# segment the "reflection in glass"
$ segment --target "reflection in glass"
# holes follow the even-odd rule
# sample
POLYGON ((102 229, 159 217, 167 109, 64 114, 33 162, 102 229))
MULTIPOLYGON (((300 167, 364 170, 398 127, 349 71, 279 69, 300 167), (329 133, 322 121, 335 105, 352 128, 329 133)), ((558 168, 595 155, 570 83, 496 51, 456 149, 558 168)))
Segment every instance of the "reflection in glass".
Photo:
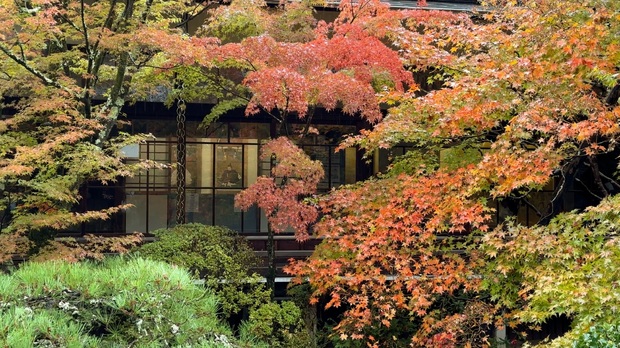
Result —
POLYGON ((213 224, 213 194, 202 194, 197 191, 187 192, 186 194, 187 199, 186 204, 186 221, 189 223, 199 223, 209 225, 213 224))
POLYGON ((243 186, 246 187, 256 182, 256 179, 258 175, 259 164, 258 163, 258 145, 245 145, 244 154, 244 165, 245 169, 243 186))
POLYGON ((230 123, 229 127, 231 142, 246 142, 245 139, 255 140, 256 141, 260 139, 270 139, 270 124, 266 123, 230 123))
POLYGON ((241 222, 242 212, 234 207, 234 195, 240 191, 238 190, 217 190, 215 197, 215 225, 227 227, 237 231, 241 231, 241 222))
POLYGON ((255 206, 253 206, 247 211, 243 213, 243 233, 259 233, 260 231, 259 209, 255 206))
POLYGON ((228 139, 228 125, 229 124, 225 123, 213 122, 215 123, 210 124, 208 128, 206 129, 205 133, 207 137, 212 138, 222 138, 226 140, 228 139))
MULTIPOLYGON (((120 191, 119 187, 113 186, 91 186, 86 189, 85 204, 84 208, 88 211, 97 210, 102 210, 123 204, 124 196, 124 192, 120 191)), ((108 219, 98 219, 89 221, 84 224, 84 229, 87 234, 93 231, 102 232, 117 232, 122 231, 123 227, 122 214, 117 214, 108 219)), ((77 232, 81 231, 81 225, 73 225, 67 230, 71 232, 77 232)))
POLYGON ((240 172, 242 168, 242 158, 243 151, 241 145, 216 145, 216 171, 218 180, 217 185, 223 187, 241 187, 242 183, 242 178, 240 172))
POLYGON ((146 228, 147 208, 146 210, 147 204, 146 205, 147 195, 137 194, 133 194, 133 192, 127 192, 126 203, 134 206, 126 210, 126 214, 125 229, 127 233, 140 232, 145 232, 146 228))

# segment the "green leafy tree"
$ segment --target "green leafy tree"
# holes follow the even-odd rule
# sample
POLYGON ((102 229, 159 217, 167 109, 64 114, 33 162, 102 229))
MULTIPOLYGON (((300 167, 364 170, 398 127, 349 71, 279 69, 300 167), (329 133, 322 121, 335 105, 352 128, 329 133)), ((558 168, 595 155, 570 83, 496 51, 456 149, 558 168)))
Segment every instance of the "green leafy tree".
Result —
POLYGON ((574 348, 608 348, 617 347, 620 342, 620 328, 617 323, 600 323, 593 326, 586 332, 579 336, 572 346, 574 348))
POLYGON ((554 316, 564 315, 572 319, 572 330, 549 346, 566 347, 574 340, 585 342, 585 334, 591 329, 591 337, 596 332, 602 335, 608 326, 617 323, 617 311, 620 295, 618 280, 620 256, 619 242, 620 218, 617 207, 620 203, 620 196, 613 196, 584 211, 561 214, 544 226, 524 227, 511 222, 485 236, 482 251, 491 258, 486 266, 484 285, 500 305, 513 311, 507 323, 521 321, 539 326, 554 316))
MULTIPOLYGON (((107 183, 156 165, 146 162, 129 165, 122 161, 121 147, 143 141, 145 136, 132 136, 115 131, 122 116, 121 109, 130 101, 151 97, 172 100, 176 94, 167 92, 165 84, 155 89, 152 84, 153 75, 170 68, 166 63, 170 55, 180 58, 208 56, 210 40, 182 36, 183 18, 189 20, 204 10, 208 3, 195 5, 187 2, 156 0, 96 1, 75 0, 65 1, 30 0, 25 1, 2 0, 0 4, 0 90, 2 104, 0 108, 0 241, 3 261, 28 245, 28 234, 40 231, 59 231, 92 219, 107 219, 110 215, 131 207, 125 205, 115 206, 100 210, 77 212, 72 208, 82 199, 79 189, 87 181, 107 183)), ((62 249, 64 254, 69 254, 72 248, 63 243, 52 243, 53 249, 62 249)))

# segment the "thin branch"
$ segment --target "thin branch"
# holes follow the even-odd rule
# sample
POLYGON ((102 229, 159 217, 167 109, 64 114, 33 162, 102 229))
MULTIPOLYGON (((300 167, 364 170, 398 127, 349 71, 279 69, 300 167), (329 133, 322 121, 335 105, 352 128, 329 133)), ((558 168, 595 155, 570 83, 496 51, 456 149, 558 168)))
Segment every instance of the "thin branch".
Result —
POLYGON ((540 217, 541 219, 543 214, 539 211, 537 207, 535 206, 525 198, 523 198, 520 200, 526 204, 524 205, 528 205, 527 206, 535 211, 536 215, 540 217))
POLYGON ((142 62, 137 60, 131 55, 129 55, 129 59, 134 67, 137 69, 139 69, 143 67, 147 67, 147 62, 148 62, 159 52, 152 52, 150 53, 145 55, 145 57, 142 61, 142 62))
POLYGON ((1 73, 6 76, 6 80, 8 81, 12 79, 12 76, 8 73, 5 71, 0 71, 0 73, 1 73))
MULTIPOLYGON (((249 98, 236 92, 236 91, 230 89, 220 82, 220 79, 215 78, 214 83, 223 91, 230 94, 235 97, 246 100, 248 102, 252 99, 250 98, 249 98)), ((261 111, 265 113, 274 119, 279 123, 283 123, 284 119, 281 118, 276 115, 269 110, 265 109, 262 105, 258 105, 258 107, 261 111)), ((218 73, 217 71, 218 76, 221 76, 220 72, 219 74, 219 69, 217 69, 218 73)))
POLYGON ((77 31, 81 33, 82 31, 77 25, 66 16, 62 14, 57 15, 66 23, 68 24, 77 31))
POLYGON ((92 110, 90 90, 91 86, 91 81, 93 78, 92 72, 95 58, 89 41, 88 29, 86 24, 85 15, 85 5, 84 0, 80 0, 80 11, 81 23, 83 31, 82 32, 84 39, 85 48, 87 56, 87 75, 84 81, 83 94, 84 112, 84 116, 88 119, 90 119, 92 110))
POLYGON ((604 178, 608 180, 610 183, 618 188, 620 188, 620 183, 619 183, 610 177, 606 175, 599 171, 599 175, 604 178))
POLYGON ((26 59, 25 54, 21 40, 19 38, 19 33, 15 30, 16 37, 16 41, 14 45, 18 46, 20 52, 21 58, 21 59, 25 61, 26 59))
MULTIPOLYGON (((97 39, 95 41, 91 46, 91 50, 92 56, 89 56, 89 64, 91 60, 92 62, 91 74, 94 76, 98 76, 100 67, 101 67, 105 59, 106 53, 104 52, 99 52, 98 48, 102 38, 105 29, 111 29, 113 21, 117 0, 112 0, 110 4, 110 8, 101 29, 97 35, 97 39)), ((93 87, 97 84, 97 80, 95 80, 91 87, 93 87)))
POLYGON ((303 131, 300 137, 303 138, 307 136, 309 132, 314 113, 315 108, 312 105, 309 109, 308 114, 306 118, 306 123, 303 131))
POLYGON ((88 30, 85 19, 85 5, 84 0, 80 0, 80 13, 82 29, 82 33, 84 38, 85 44, 85 49, 87 54, 89 58, 89 68, 88 73, 90 73, 92 58, 93 58, 92 53, 91 46, 89 40, 88 30))
POLYGON ((0 43, 0 51, 1 51, 12 60, 21 66, 33 75, 40 79, 45 85, 52 86, 60 89, 68 93, 74 97, 74 93, 60 84, 60 83, 52 79, 46 75, 42 72, 31 66, 24 60, 21 59, 14 53, 4 45, 5 44, 0 43))
POLYGON ((575 181, 579 182, 586 190, 587 192, 596 198, 600 200, 603 200, 603 197, 601 197, 592 192, 580 179, 576 178, 575 177, 575 181))
MULTIPOLYGON (((127 66, 129 62, 129 52, 122 52, 118 62, 114 84, 111 89, 106 102, 100 110, 99 114, 103 127, 95 140, 95 145, 101 147, 107 139, 125 103, 125 97, 129 90, 125 85, 127 77, 131 81, 131 75, 127 73, 127 66)), ((133 15, 134 6, 133 5, 133 0, 126 0, 125 7, 123 14, 123 20, 126 22, 130 20, 133 15)))
POLYGON ((92 44, 92 49, 93 51, 97 51, 105 29, 111 29, 113 23, 114 11, 115 8, 118 1, 119 0, 112 0, 110 4, 110 9, 102 26, 101 29, 98 34, 97 39, 93 45, 92 44))
POLYGON ((551 209, 549 213, 543 217, 542 217, 540 221, 542 221, 552 216, 554 212, 554 206, 555 202, 562 194, 564 192, 566 180, 565 171, 566 171, 568 166, 573 166, 577 163, 577 158, 573 158, 570 162, 566 163, 560 170, 560 173, 562 178, 561 182, 557 188, 556 188, 554 197, 550 200, 550 205, 551 209))
POLYGON ((510 195, 509 198, 516 200, 521 200, 526 199, 526 197, 534 190, 530 188, 530 189, 525 192, 522 194, 518 196, 514 196, 510 195))
POLYGON ((142 14, 141 17, 141 23, 144 24, 147 22, 148 16, 148 15, 150 12, 153 1, 154 0, 147 0, 145 9, 142 14))
POLYGON ((603 195, 603 197, 605 197, 609 196, 609 193, 605 187, 603 183, 599 174, 600 174, 600 170, 597 162, 595 157, 593 156, 588 156, 588 160, 594 177, 594 181, 597 186, 603 195))
POLYGON ((214 3, 221 3, 219 2, 212 2, 205 6, 201 4, 195 6, 193 10, 187 12, 187 17, 178 24, 173 27, 175 28, 182 28, 185 26, 192 20, 209 9, 209 5, 213 4, 214 3), (195 11, 202 6, 202 10, 201 8, 198 12, 195 11), (188 15, 191 11, 192 15, 188 15))

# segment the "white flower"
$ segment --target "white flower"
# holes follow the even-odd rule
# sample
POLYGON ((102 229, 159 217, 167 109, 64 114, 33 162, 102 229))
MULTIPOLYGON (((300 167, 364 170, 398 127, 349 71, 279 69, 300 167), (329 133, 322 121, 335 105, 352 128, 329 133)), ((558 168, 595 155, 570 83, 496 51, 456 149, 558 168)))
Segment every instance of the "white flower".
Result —
POLYGON ((215 341, 219 343, 224 347, 232 347, 232 346, 227 337, 223 334, 221 335, 215 334, 215 341))
POLYGON ((73 306, 68 302, 61 301, 58 303, 58 307, 61 309, 66 310, 77 310, 77 307, 73 306))
POLYGON ((179 327, 177 325, 173 324, 171 326, 171 331, 173 334, 177 334, 179 330, 179 327))

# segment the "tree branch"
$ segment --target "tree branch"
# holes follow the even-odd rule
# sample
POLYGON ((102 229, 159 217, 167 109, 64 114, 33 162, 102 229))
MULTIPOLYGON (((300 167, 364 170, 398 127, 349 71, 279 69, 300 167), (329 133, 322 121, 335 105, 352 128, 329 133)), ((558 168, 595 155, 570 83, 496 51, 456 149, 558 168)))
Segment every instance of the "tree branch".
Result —
POLYGON ((610 107, 618 106, 618 101, 620 97, 620 82, 618 82, 612 89, 609 94, 605 100, 605 103, 610 107))
POLYGON ((306 123, 300 137, 303 138, 307 136, 309 132, 311 125, 312 120, 314 115, 314 110, 316 109, 312 106, 310 107, 309 108, 308 114, 306 117, 306 123))
POLYGON ((8 81, 12 79, 12 76, 8 73, 5 71, 0 71, 0 73, 1 73, 6 76, 6 79, 4 79, 8 81))
MULTIPOLYGON (((216 78, 213 79, 214 84, 221 88, 224 91, 230 94, 235 97, 243 99, 249 102, 252 99, 242 95, 227 87, 222 83, 221 84, 221 80, 216 77, 216 78)), ((266 110, 262 105, 258 105, 259 109, 267 114, 279 123, 281 123, 284 121, 280 116, 276 115, 269 110, 266 110)), ((218 73, 218 77, 221 77, 221 72, 220 74, 219 69, 216 70, 218 70, 217 75, 218 73)))
POLYGON ((85 19, 85 5, 84 0, 80 0, 80 16, 82 28, 82 32, 84 39, 85 49, 87 54, 89 58, 89 68, 88 72, 90 73, 90 69, 93 67, 90 65, 92 61, 92 53, 91 46, 89 40, 88 30, 85 19))
POLYGON ((589 189, 585 183, 579 179, 578 178, 574 178, 574 180, 578 182, 585 188, 587 192, 599 200, 603 200, 603 197, 601 197, 597 195, 589 189))
POLYGON ((12 60, 42 81, 46 85, 55 87, 69 93, 70 95, 75 96, 74 93, 62 85, 58 82, 52 79, 47 76, 42 72, 35 68, 31 66, 24 60, 20 58, 2 43, 0 43, 0 51, 4 53, 8 57, 12 60))
MULTIPOLYGON (((108 139, 110 133, 117 120, 125 101, 124 99, 129 90, 125 86, 127 74, 127 68, 129 60, 129 52, 122 52, 117 67, 114 84, 111 90, 106 102, 100 110, 98 116, 104 128, 99 133, 95 141, 95 145, 102 147, 104 142, 108 139)), ((126 0, 125 8, 123 14, 123 18, 124 22, 129 21, 133 15, 134 6, 133 5, 133 0, 126 0)))
POLYGON ((619 183, 610 177, 606 175, 599 171, 599 175, 604 178, 608 180, 609 180, 610 183, 618 188, 620 188, 620 183, 619 183))
POLYGON ((594 177, 594 181, 597 187, 598 187, 600 191, 603 195, 603 197, 605 197, 609 196, 609 193, 605 187, 603 183, 600 175, 600 171, 595 157, 593 156, 588 156, 588 160, 594 177))
POLYGON ((145 9, 142 14, 141 17, 141 23, 144 24, 146 23, 148 18, 148 14, 150 13, 151 5, 152 7, 153 0, 147 0, 145 9))
POLYGON ((205 6, 198 4, 200 5, 195 6, 193 10, 191 11, 193 15, 189 15, 189 11, 187 17, 188 18, 185 18, 178 24, 173 27, 176 28, 182 28, 187 25, 190 21, 198 16, 202 13, 209 9, 209 5, 210 5, 214 3, 222 3, 218 1, 215 2, 211 2, 205 6), (197 12, 196 11, 200 6, 204 6, 197 12))
POLYGON ((89 41, 88 29, 86 24, 85 15, 85 5, 84 0, 80 0, 80 13, 82 29, 82 33, 84 38, 84 43, 87 56, 87 75, 84 82, 83 93, 84 113, 86 118, 90 119, 92 110, 91 99, 90 93, 91 81, 93 78, 93 67, 95 58, 89 41))

